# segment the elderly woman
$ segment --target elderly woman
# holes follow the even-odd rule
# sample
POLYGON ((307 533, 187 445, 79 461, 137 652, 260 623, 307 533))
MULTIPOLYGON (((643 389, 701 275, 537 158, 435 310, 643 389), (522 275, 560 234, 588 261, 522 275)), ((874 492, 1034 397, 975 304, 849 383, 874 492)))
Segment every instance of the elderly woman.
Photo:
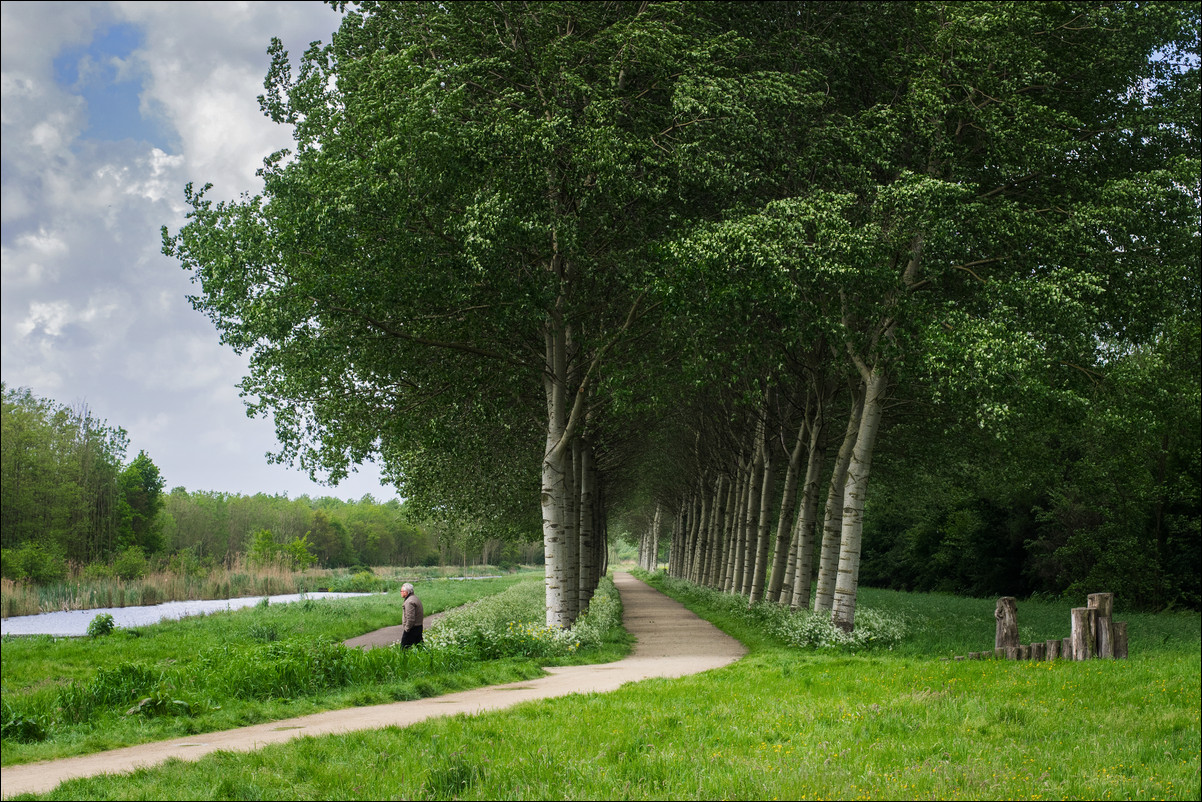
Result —
POLYGON ((401 593, 403 600, 403 612, 401 646, 407 648, 422 643, 423 639, 423 606, 420 600, 414 593, 414 589, 412 583, 404 583, 401 589, 401 593))

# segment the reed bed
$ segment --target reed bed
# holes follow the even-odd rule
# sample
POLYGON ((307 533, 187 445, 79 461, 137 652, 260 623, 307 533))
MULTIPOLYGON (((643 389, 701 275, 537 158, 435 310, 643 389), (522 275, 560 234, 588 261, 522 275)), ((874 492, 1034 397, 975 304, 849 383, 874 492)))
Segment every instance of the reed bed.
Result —
POLYGON ((506 573, 493 566, 399 567, 391 566, 353 572, 347 569, 313 569, 296 572, 284 562, 253 567, 240 555, 230 564, 198 572, 152 571, 141 579, 125 580, 114 577, 87 576, 86 566, 71 565, 66 580, 43 585, 0 579, 0 617, 5 618, 49 612, 152 605, 170 601, 223 599, 333 590, 340 591, 382 591, 396 588, 405 581, 420 581, 451 576, 486 576, 506 573))

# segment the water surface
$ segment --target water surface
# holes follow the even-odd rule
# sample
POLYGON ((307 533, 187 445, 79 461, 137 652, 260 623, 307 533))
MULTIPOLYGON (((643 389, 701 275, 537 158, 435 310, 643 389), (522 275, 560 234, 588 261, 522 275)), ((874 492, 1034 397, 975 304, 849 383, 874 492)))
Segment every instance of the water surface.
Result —
POLYGON ((12 617, 0 621, 0 635, 26 635, 85 636, 90 623, 97 615, 105 613, 112 615, 116 626, 122 628, 133 628, 157 623, 164 620, 176 620, 187 616, 208 614, 213 612, 239 609, 257 604, 267 597, 270 604, 288 603, 306 599, 344 598, 377 595, 368 593, 310 592, 311 593, 248 597, 229 599, 174 601, 156 605, 107 608, 54 612, 12 617))

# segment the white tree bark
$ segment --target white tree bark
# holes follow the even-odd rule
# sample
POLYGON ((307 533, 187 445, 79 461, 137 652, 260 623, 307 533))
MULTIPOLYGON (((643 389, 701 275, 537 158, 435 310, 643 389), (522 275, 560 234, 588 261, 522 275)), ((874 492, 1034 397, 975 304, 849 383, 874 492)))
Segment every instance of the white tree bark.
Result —
POLYGON ((747 482, 742 518, 739 525, 739 533, 732 590, 735 594, 745 594, 746 581, 749 577, 750 566, 747 565, 748 548, 753 539, 755 528, 755 514, 758 510, 758 492, 762 466, 762 458, 757 447, 755 454, 748 467, 747 482))
POLYGON ((832 610, 838 567, 846 475, 858 434, 863 410, 863 394, 853 393, 852 403, 847 426, 831 475, 825 507, 822 544, 819 563, 819 570, 814 602, 814 611, 818 613, 828 613, 832 610))
POLYGON ((763 477, 761 481, 760 504, 757 520, 754 555, 754 566, 747 589, 750 604, 762 600, 767 570, 768 551, 771 541, 769 534, 771 523, 771 508, 775 486, 774 480, 771 442, 765 440, 763 477))
POLYGON ((790 453, 779 513, 773 555, 772 573, 767 587, 766 598, 774 603, 779 602, 787 568, 795 529, 793 515, 795 507, 800 465, 807 427, 804 421, 799 427, 794 447, 790 453))
POLYGON ((865 403, 855 446, 848 469, 844 497, 844 508, 838 574, 831 622, 848 633, 853 630, 858 584, 863 516, 874 448, 882 417, 887 381, 883 371, 879 366, 873 368, 866 378, 865 403))
POLYGON ((792 584, 790 607, 795 610, 809 607, 813 572, 815 535, 820 477, 825 455, 823 444, 825 421, 823 409, 820 405, 811 424, 807 464, 800 509, 798 514, 794 553, 796 561, 796 568, 792 584))
POLYGON ((735 492, 735 502, 731 512, 727 537, 728 549, 725 559, 723 582, 721 589, 725 592, 733 592, 737 558, 739 550, 739 536, 745 502, 748 476, 745 469, 741 466, 736 469, 735 492))
POLYGON ((541 473, 541 500, 545 559, 546 623, 548 627, 565 628, 571 625, 567 604, 564 571, 566 559, 566 542, 567 536, 564 503, 567 493, 567 445, 565 441, 568 415, 566 401, 566 341, 560 322, 553 316, 546 329, 546 367, 544 382, 547 406, 547 437, 541 473))

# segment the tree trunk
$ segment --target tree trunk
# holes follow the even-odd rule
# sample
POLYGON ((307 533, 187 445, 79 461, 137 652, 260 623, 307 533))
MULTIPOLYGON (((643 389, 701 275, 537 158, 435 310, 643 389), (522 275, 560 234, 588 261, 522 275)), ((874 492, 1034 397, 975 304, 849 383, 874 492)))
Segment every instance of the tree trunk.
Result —
POLYGON ((1078 661, 1089 660, 1096 656, 1097 624, 1097 610, 1093 608, 1073 608, 1070 612, 1070 621, 1071 659, 1078 661))
POLYGON ((762 600, 767 569, 768 550, 770 543, 769 532, 774 486, 773 478, 772 443, 768 437, 764 426, 761 442, 761 449, 763 456, 763 469, 754 556, 754 566, 747 589, 750 605, 762 600))
POLYGON ((645 570, 652 572, 658 568, 658 546, 660 534, 662 506, 657 500, 650 535, 643 538, 644 552, 640 565, 645 570))
POLYGON ((813 571, 815 536, 819 482, 825 455, 823 440, 825 423, 821 407, 812 423, 807 466, 795 540, 795 553, 796 567, 793 578, 790 605, 792 609, 809 608, 813 571))
POLYGON ((703 483, 698 500, 700 507, 696 524, 696 535, 692 553, 692 562, 689 577, 690 581, 699 584, 701 580, 701 574, 706 548, 706 538, 708 533, 710 510, 710 495, 703 483))
POLYGON ((573 437, 567 452, 566 491, 564 504, 565 536, 563 583, 564 602, 570 627, 579 614, 580 562, 578 526, 579 522, 579 438, 573 437))
POLYGON ((1087 595, 1087 606, 1097 610, 1097 617, 1095 651, 1099 658, 1109 659, 1114 657, 1113 628, 1113 593, 1098 593, 1087 595))
POLYGON ((1019 639, 1015 597, 1006 596, 998 599, 996 603, 995 616, 996 623, 995 640, 995 648, 1005 648, 1019 645, 1019 639))
POLYGON ((831 475, 825 509, 822 545, 814 607, 815 613, 828 613, 832 611, 839 559, 840 545, 846 476, 859 431, 863 410, 864 397, 862 393, 853 392, 847 427, 831 475))
POLYGON ((736 472, 735 491, 735 503, 730 516, 728 538, 728 551, 725 560, 724 578, 722 588, 723 592, 733 592, 736 573, 736 566, 740 549, 740 535, 747 491, 748 474, 744 468, 738 468, 736 472))
POLYGON ((859 571, 863 517, 873 454, 883 412, 883 406, 887 383, 883 370, 876 366, 867 377, 864 409, 851 461, 848 467, 844 498, 844 508, 838 574, 836 582, 832 623, 848 633, 853 630, 859 571))
POLYGON ((739 535, 732 592, 743 595, 750 568, 747 564, 748 547, 755 529, 755 513, 758 509, 759 478, 761 477, 762 457, 757 444, 755 454, 748 468, 748 475, 742 522, 739 535))
POLYGON ((807 427, 804 422, 799 426, 794 448, 790 454, 779 513, 775 540, 772 570, 766 594, 767 600, 775 603, 780 601, 781 591, 785 578, 786 567, 791 553, 795 526, 794 513, 802 449, 805 442, 805 434, 807 427))
POLYGON ((578 453, 579 499, 579 520, 578 529, 580 574, 578 611, 586 610, 596 588, 598 578, 596 570, 596 551, 594 541, 594 527, 597 516, 594 488, 595 481, 593 461, 591 457, 591 446, 586 442, 581 442, 578 453))

